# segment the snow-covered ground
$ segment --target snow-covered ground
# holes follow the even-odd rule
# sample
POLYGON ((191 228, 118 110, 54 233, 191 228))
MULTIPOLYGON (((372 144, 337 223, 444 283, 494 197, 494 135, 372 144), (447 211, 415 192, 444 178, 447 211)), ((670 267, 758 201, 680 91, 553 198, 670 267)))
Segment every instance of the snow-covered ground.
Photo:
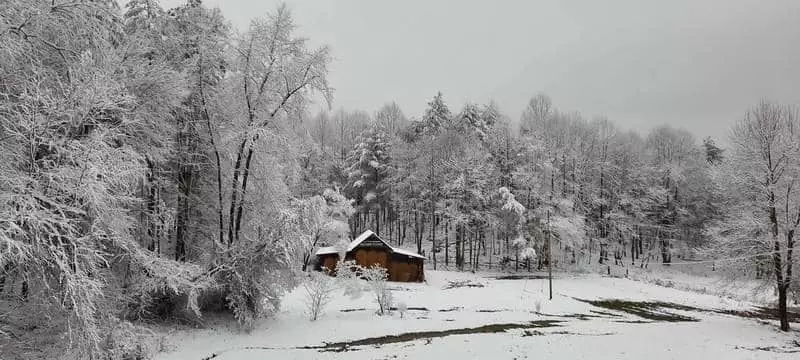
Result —
POLYGON ((794 359, 798 357, 798 333, 779 333, 775 326, 758 320, 710 312, 667 309, 669 313, 691 317, 700 321, 682 322, 655 321, 627 312, 598 307, 579 300, 618 299, 675 303, 704 309, 743 310, 755 305, 745 301, 663 287, 643 282, 593 275, 558 275, 553 284, 554 300, 547 300, 547 279, 499 280, 485 274, 426 271, 426 284, 393 284, 395 301, 407 304, 409 308, 424 308, 428 310, 410 310, 403 318, 396 312, 389 316, 377 316, 371 294, 365 292, 362 297, 354 300, 338 292, 320 320, 311 323, 306 315, 302 288, 287 295, 280 313, 249 333, 236 332, 228 325, 220 325, 210 329, 183 331, 170 334, 173 350, 158 355, 157 359, 212 359, 229 360, 262 359, 432 359, 447 358, 470 359, 484 358, 505 359, 543 358, 548 359, 714 359, 794 359), (518 328, 500 332, 469 330, 459 330, 460 334, 448 334, 442 330, 475 328, 488 325, 518 324, 522 327, 543 320, 557 321, 552 327, 518 328), (376 339, 369 345, 352 346, 340 353, 341 347, 309 349, 298 348, 409 333, 400 339, 376 339), (452 280, 466 280, 484 287, 443 288, 452 280))
MULTIPOLYGON (((630 278, 674 288, 716 295, 722 297, 744 300, 765 304, 774 304, 777 297, 774 287, 774 281, 771 277, 765 280, 746 279, 726 277, 723 271, 714 271, 712 263, 704 262, 693 264, 686 262, 680 262, 676 265, 668 266, 658 263, 650 264, 649 269, 641 269, 637 267, 630 267, 630 278)), ((621 273, 623 269, 617 268, 616 272, 621 273)))

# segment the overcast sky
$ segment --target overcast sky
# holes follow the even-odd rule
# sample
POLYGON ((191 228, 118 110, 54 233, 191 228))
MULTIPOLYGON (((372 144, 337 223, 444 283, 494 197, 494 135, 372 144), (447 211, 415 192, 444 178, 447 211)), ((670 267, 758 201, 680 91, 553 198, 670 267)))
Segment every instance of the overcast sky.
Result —
MULTIPOLYGON (((385 102, 396 101, 408 116, 419 116, 432 96, 441 90, 452 109, 457 110, 466 100, 482 103, 494 98, 506 115, 517 119, 530 97, 541 91, 549 95, 558 109, 580 112, 586 116, 605 115, 624 128, 644 131, 663 122, 690 130, 700 136, 726 137, 728 125, 742 116, 747 107, 763 98, 800 105, 800 0, 523 0, 518 1, 416 0, 390 1, 362 0, 288 0, 300 32, 317 44, 326 43, 332 47, 335 58, 330 79, 336 89, 334 107, 374 111, 385 102)), ((237 28, 245 29, 250 18, 272 11, 279 1, 265 0, 204 0, 209 7, 218 6, 237 28)), ((161 0, 166 8, 183 1, 161 0)))

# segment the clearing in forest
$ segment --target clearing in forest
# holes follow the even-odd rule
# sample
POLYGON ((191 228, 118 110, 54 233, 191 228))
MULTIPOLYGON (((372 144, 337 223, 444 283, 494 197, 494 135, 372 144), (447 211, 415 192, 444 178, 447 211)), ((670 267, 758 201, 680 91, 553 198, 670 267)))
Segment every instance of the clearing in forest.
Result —
MULTIPOLYGON (((443 357, 465 359, 489 358, 516 359, 532 358, 567 359, 590 358, 597 359, 644 358, 651 359, 794 359, 800 352, 797 333, 779 333, 770 313, 754 304, 711 295, 678 290, 630 280, 592 275, 558 276, 555 281, 553 300, 548 300, 546 279, 535 276, 523 279, 504 279, 495 275, 429 271, 428 282, 420 284, 391 283, 395 302, 407 304, 408 312, 402 317, 396 309, 391 315, 378 316, 368 293, 355 300, 338 293, 319 321, 309 322, 300 289, 287 295, 280 313, 250 333, 240 333, 222 321, 207 329, 176 332, 171 337, 172 351, 160 354, 157 359, 198 359, 242 360, 271 358, 290 359, 437 359, 443 357)), ((800 326, 794 313, 794 327, 800 326)))

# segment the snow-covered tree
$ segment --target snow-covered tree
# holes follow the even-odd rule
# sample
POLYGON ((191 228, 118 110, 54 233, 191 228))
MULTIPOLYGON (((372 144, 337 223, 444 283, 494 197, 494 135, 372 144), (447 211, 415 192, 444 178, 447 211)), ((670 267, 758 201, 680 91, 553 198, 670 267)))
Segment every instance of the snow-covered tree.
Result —
POLYGON ((388 286, 388 271, 384 268, 376 264, 362 269, 362 275, 369 285, 371 290, 372 290, 375 301, 379 308, 378 312, 381 316, 389 313, 394 303, 393 295, 388 286))
POLYGON ((72 3, 43 1, 11 1, 3 4, 0 68, 4 81, 0 91, 1 156, 0 195, 3 222, 0 226, 0 245, 5 251, 0 256, 0 283, 4 292, 14 295, 1 301, 20 302, 11 307, 23 327, 28 320, 69 333, 72 347, 63 349, 66 356, 96 359, 112 353, 127 357, 123 344, 103 345, 130 319, 158 315, 155 302, 183 302, 182 309, 199 316, 198 295, 215 286, 215 282, 202 265, 182 263, 160 255, 174 223, 170 205, 171 191, 158 192, 165 177, 154 173, 151 164, 168 158, 175 129, 171 112, 184 100, 186 82, 169 61, 170 48, 150 41, 158 37, 139 29, 164 26, 161 10, 153 3, 140 1, 131 6, 149 6, 153 12, 131 12, 126 19, 115 2, 107 1, 72 3), (143 183, 155 191, 142 191, 143 183))
POLYGON ((325 308, 333 298, 333 293, 335 289, 334 284, 334 280, 326 274, 319 272, 311 272, 309 277, 303 285, 305 292, 305 300, 307 308, 307 313, 311 321, 316 321, 323 313, 325 308))
POLYGON ((323 244, 334 243, 339 239, 346 238, 349 231, 347 224, 348 219, 354 212, 351 201, 335 190, 327 189, 324 194, 305 199, 296 200, 293 205, 295 213, 292 217, 296 232, 300 238, 297 246, 300 251, 300 260, 302 271, 306 271, 316 249, 323 244))
POLYGON ((298 107, 304 106, 311 95, 317 93, 330 102, 332 91, 327 79, 328 65, 331 60, 330 49, 325 46, 309 50, 307 39, 299 37, 294 33, 296 27, 288 8, 284 3, 266 17, 254 19, 236 46, 236 58, 232 65, 235 70, 230 80, 231 99, 236 107, 228 109, 229 116, 236 117, 233 150, 231 175, 230 202, 228 209, 227 244, 233 244, 239 240, 243 225, 247 223, 245 209, 248 202, 248 183, 264 139, 268 137, 270 127, 278 126, 280 118, 294 114, 298 107))
POLYGON ((800 177, 800 118, 795 108, 763 101, 746 112, 745 117, 733 126, 730 152, 716 177, 718 184, 727 194, 729 200, 725 207, 726 211, 725 217, 712 231, 715 240, 713 244, 714 254, 723 259, 730 259, 721 265, 760 264, 770 264, 774 281, 778 294, 778 308, 781 330, 788 331, 790 326, 787 314, 788 295, 792 285, 794 265, 797 261, 794 255, 796 232, 800 223, 800 193, 797 188, 800 177))
MULTIPOLYGON (((346 188, 351 197, 356 201, 356 205, 360 212, 368 216, 370 212, 374 214, 374 231, 380 232, 381 206, 387 195, 387 190, 385 181, 389 176, 391 164, 390 159, 390 142, 387 134, 381 127, 373 125, 362 133, 357 143, 348 157, 348 184, 346 188)), ((359 232, 364 230, 363 224, 353 229, 359 232)))
POLYGON ((384 105, 375 113, 374 120, 378 125, 384 128, 389 135, 394 136, 398 135, 401 130, 408 126, 409 122, 399 106, 395 102, 391 102, 384 105))
POLYGON ((438 132, 443 128, 449 126, 452 119, 452 115, 448 107, 444 101, 442 93, 439 91, 429 103, 421 120, 421 126, 420 131, 425 133, 434 134, 438 132))
POLYGON ((520 131, 522 135, 528 135, 539 131, 546 126, 546 123, 550 118, 554 109, 553 108, 552 101, 546 94, 538 94, 529 100, 529 102, 522 115, 520 125, 520 131))

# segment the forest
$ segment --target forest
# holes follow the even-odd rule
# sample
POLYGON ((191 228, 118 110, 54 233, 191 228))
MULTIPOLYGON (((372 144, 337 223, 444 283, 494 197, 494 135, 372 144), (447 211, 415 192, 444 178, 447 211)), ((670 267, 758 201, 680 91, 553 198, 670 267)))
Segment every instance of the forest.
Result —
POLYGON ((663 124, 643 134, 618 127, 611 119, 563 109, 531 83, 531 99, 525 109, 501 109, 491 100, 450 108, 443 93, 432 94, 422 114, 407 114, 390 98, 373 113, 357 109, 336 109, 334 85, 327 81, 334 49, 310 46, 308 39, 298 36, 289 6, 282 5, 238 31, 220 13, 197 0, 166 10, 155 0, 132 0, 121 6, 115 0, 6 0, 0 10, 0 299, 0 339, 12 349, 44 337, 79 358, 116 358, 134 344, 142 324, 157 321, 196 322, 204 313, 230 311, 244 329, 278 311, 282 295, 300 283, 318 247, 336 245, 370 228, 393 244, 424 254, 428 268, 467 271, 540 271, 548 266, 567 272, 693 262, 713 260, 716 272, 760 280, 774 287, 782 313, 781 330, 789 330, 786 309, 796 285, 795 233, 800 223, 800 116, 794 106, 763 100, 737 105, 743 113, 726 140, 703 137, 663 124), (327 110, 311 110, 321 102, 327 110))

